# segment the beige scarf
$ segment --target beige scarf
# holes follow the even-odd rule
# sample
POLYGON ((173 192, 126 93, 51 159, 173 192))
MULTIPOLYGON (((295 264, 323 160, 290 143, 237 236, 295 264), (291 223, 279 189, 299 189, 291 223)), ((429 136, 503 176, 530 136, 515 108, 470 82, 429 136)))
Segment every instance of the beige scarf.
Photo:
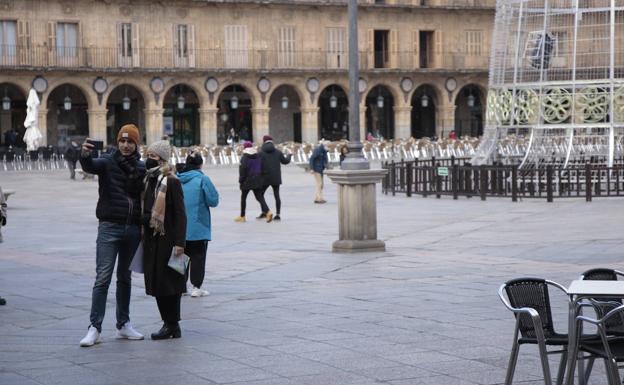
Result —
POLYGON ((167 180, 170 175, 174 177, 171 171, 171 167, 167 164, 159 168, 149 171, 147 177, 151 174, 160 171, 161 176, 158 176, 158 181, 154 192, 155 196, 154 203, 152 208, 150 221, 149 223, 150 227, 154 229, 154 235, 159 234, 165 236, 164 220, 165 222, 167 185, 167 180))

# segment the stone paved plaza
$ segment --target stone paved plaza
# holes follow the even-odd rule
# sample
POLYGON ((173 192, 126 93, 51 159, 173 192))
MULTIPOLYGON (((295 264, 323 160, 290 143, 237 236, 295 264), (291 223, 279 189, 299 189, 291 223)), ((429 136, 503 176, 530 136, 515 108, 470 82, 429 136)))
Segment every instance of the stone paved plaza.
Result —
MULTIPOLYGON (((235 223, 239 202, 236 168, 205 169, 221 193, 221 203, 213 212, 213 240, 208 248, 206 284, 212 295, 201 298, 182 297, 182 339, 163 341, 123 341, 114 339, 115 310, 113 282, 103 329, 103 343, 88 349, 77 345, 86 332, 95 270, 95 255, 97 182, 69 180, 66 170, 16 173, 0 171, 0 186, 18 192, 9 198, 9 224, 3 231, 5 242, 0 245, 0 293, 9 303, 0 309, 0 385, 62 384, 109 385, 125 384, 352 385, 386 384, 403 385, 502 384, 512 341, 513 318, 495 294, 502 281, 521 276, 542 276, 567 285, 585 269, 600 266, 624 269, 623 199, 598 199, 589 204, 581 200, 560 200, 552 204, 533 200, 513 203, 508 199, 444 199, 378 195, 379 236, 387 243, 387 253, 332 254, 330 245, 337 237, 336 187, 327 181, 327 205, 313 205, 313 178, 294 165, 284 168, 282 221, 269 224, 252 219, 243 224, 235 223)), ((144 295, 142 275, 133 275, 131 322, 147 336, 161 326, 154 298, 144 295)), ((517 384, 543 384, 536 348, 523 348, 516 375, 517 384)), ((553 294, 557 329, 566 332, 565 296, 553 294)), ((606 384, 603 367, 598 363, 592 384, 606 384)), ((250 196, 248 219, 258 214, 258 206, 250 196)), ((270 192, 267 203, 275 206, 270 192)), ((557 367, 553 358, 553 376, 557 367)))

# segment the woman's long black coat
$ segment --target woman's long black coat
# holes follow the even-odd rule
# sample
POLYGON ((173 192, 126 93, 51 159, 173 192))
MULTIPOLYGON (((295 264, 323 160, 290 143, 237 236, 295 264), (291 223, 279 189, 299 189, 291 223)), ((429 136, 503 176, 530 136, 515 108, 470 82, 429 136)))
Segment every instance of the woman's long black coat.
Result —
POLYGON ((152 176, 148 178, 144 201, 143 227, 144 231, 143 241, 144 245, 144 275, 146 294, 154 296, 169 296, 186 292, 186 284, 185 277, 168 266, 168 262, 174 246, 185 247, 186 225, 186 219, 183 192, 180 181, 174 176, 167 176, 166 210, 164 227, 166 235, 153 235, 153 229, 148 226, 155 197, 155 187, 160 175, 156 177, 152 176))

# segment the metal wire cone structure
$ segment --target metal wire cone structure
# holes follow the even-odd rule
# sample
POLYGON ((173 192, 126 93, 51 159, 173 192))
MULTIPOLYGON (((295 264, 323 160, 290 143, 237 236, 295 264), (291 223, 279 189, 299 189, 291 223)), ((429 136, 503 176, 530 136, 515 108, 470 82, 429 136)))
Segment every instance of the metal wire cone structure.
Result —
POLYGON ((610 166, 624 155, 624 0, 498 0, 497 5, 490 63, 486 126, 481 143, 473 160, 473 164, 486 164, 496 160, 507 161, 500 143, 521 142, 526 150, 520 168, 530 168, 551 165, 567 166, 572 163, 585 162, 599 163, 610 166))

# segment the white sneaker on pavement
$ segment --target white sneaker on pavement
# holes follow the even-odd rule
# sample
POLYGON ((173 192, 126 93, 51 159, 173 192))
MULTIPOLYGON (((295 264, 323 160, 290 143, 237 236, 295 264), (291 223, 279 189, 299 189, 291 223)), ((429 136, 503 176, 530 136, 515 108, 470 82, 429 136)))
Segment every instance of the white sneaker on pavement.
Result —
POLYGON ((206 290, 204 290, 199 288, 193 287, 192 291, 191 292, 191 297, 197 297, 208 296, 210 293, 206 290))
POLYGON ((93 326, 89 326, 87 334, 80 342, 80 346, 83 347, 89 347, 101 342, 100 336, 100 332, 93 326))
POLYGON ((122 327, 122 328, 117 330, 117 333, 116 338, 118 339, 141 340, 145 339, 143 338, 145 337, 134 329, 130 322, 126 322, 122 327))

